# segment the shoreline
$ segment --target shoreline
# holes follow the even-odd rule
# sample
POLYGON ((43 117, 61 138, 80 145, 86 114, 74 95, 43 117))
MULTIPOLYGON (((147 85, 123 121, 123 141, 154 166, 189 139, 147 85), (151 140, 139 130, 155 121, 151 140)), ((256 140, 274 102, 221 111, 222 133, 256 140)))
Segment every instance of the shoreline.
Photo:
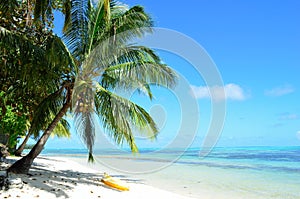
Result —
MULTIPOLYGON (((107 169, 101 171, 93 169, 70 158, 64 157, 63 158, 59 157, 39 156, 34 162, 32 167, 29 172, 29 175, 16 175, 12 174, 12 177, 21 178, 23 184, 23 188, 12 188, 6 191, 2 190, 0 192, 0 197, 3 198, 43 198, 47 199, 58 198, 100 198, 109 199, 113 198, 128 199, 153 198, 159 199, 160 198, 189 199, 193 199, 193 198, 177 194, 152 186, 146 185, 143 179, 132 178, 130 175, 111 174, 127 182, 131 190, 122 192, 110 188, 104 185, 101 181, 103 174, 107 169)), ((8 157, 7 160, 11 163, 17 159, 16 157, 8 157)))
MULTIPOLYGON (((137 156, 123 156, 112 154, 101 155, 95 156, 95 163, 88 163, 86 156, 81 154, 43 154, 36 159, 29 175, 23 175, 22 180, 26 182, 23 189, 19 189, 9 190, 8 192, 0 191, 0 198, 85 198, 132 199, 151 198, 162 199, 166 198, 185 199, 228 199, 226 198, 237 199, 243 198, 252 199, 279 199, 283 198, 290 199, 295 199, 300 197, 299 188, 300 178, 298 160, 298 149, 285 151, 279 150, 266 151, 256 150, 235 151, 231 151, 224 153, 224 151, 217 152, 207 159, 198 159, 193 152, 189 153, 181 158, 178 162, 175 162, 166 167, 162 167, 173 154, 159 154, 154 157, 146 154, 141 154, 141 157, 137 156), (112 176, 126 181, 130 187, 130 191, 122 192, 110 189, 100 181, 105 172, 112 176), (154 168, 161 168, 152 172, 145 172, 154 168), (281 160, 284 154, 285 161, 281 160), (245 159, 236 159, 236 157, 240 157, 245 159), (274 160, 269 160, 270 155, 274 160)), ((13 162, 14 157, 9 157, 13 162)))

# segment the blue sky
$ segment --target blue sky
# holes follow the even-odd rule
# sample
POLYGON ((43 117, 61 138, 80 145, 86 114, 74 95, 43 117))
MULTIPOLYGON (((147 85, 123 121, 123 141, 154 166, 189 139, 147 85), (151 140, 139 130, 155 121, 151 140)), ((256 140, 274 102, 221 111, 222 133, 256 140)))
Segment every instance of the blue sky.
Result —
MULTIPOLYGON (((238 146, 277 145, 281 146, 292 145, 300 145, 300 88, 299 76, 300 72, 300 1, 294 0, 281 1, 277 0, 253 1, 235 0, 195 0, 184 2, 167 0, 159 1, 126 0, 121 1, 130 5, 142 5, 152 17, 156 27, 166 28, 177 31, 191 38, 204 48, 214 62, 224 82, 224 88, 226 96, 226 116, 223 130, 217 146, 238 146)), ((190 63, 183 58, 162 51, 158 51, 164 62, 171 66, 188 81, 195 94, 194 99, 198 104, 200 117, 199 121, 199 128, 196 133, 191 133, 187 125, 183 129, 179 129, 182 115, 180 111, 181 102, 177 98, 177 94, 167 89, 155 89, 156 97, 154 101, 150 103, 143 98, 135 98, 135 101, 139 102, 152 113, 162 130, 156 142, 152 143, 146 143, 147 146, 166 146, 179 135, 195 138, 192 146, 200 147, 210 122, 211 116, 211 101, 207 91, 208 87, 203 79, 195 74, 190 63)), ((50 148, 62 146, 79 147, 83 146, 74 132, 71 140, 62 140, 53 139, 46 145, 50 148)), ((214 88, 211 92, 218 92, 218 88, 214 88)), ((195 117, 188 118, 191 122, 195 117)), ((143 147, 146 142, 142 141, 143 147)))

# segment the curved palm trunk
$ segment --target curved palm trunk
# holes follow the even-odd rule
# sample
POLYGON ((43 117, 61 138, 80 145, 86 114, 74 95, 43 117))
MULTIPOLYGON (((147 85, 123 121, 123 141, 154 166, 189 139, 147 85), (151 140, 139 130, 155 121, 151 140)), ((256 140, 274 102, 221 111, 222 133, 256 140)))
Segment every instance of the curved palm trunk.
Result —
POLYGON ((44 147, 49 137, 58 123, 66 113, 69 108, 71 105, 71 94, 70 90, 69 90, 67 99, 62 108, 45 131, 41 137, 29 153, 25 156, 19 160, 14 163, 7 171, 10 172, 18 174, 27 174, 35 158, 40 154, 44 147))
POLYGON ((22 153, 31 135, 29 132, 28 132, 25 138, 22 143, 14 153, 15 156, 21 156, 22 153))

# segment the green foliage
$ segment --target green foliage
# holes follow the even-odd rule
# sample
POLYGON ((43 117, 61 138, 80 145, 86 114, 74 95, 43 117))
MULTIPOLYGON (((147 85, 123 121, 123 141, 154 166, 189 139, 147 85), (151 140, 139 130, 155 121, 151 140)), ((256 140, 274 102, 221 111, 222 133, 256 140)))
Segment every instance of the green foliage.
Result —
POLYGON ((53 69, 53 64, 49 64, 49 59, 54 56, 49 49, 55 37, 52 32, 37 25, 28 25, 27 20, 27 10, 28 10, 26 2, 18 3, 16 7, 11 5, 9 8, 14 10, 6 13, 6 5, 10 5, 10 2, 5 1, 1 1, 0 7, 1 13, 0 18, 0 90, 5 91, 10 98, 21 100, 24 108, 28 111, 28 110, 32 111, 43 97, 47 95, 48 90, 54 87, 49 87, 49 83, 56 79, 55 73, 48 73, 51 65, 53 69))
POLYGON ((10 150, 10 151, 14 149, 17 144, 17 139, 19 136, 23 136, 28 129, 28 117, 24 112, 22 104, 6 104, 7 100, 4 98, 6 98, 5 94, 2 90, 0 93, 1 103, 3 105, 0 109, 0 119, 1 117, 0 125, 1 133, 7 135, 8 137, 8 142, 6 143, 10 150), (5 111, 3 110, 3 106, 5 106, 5 111))
POLYGON ((34 19, 35 23, 40 23, 51 28, 53 28, 53 23, 54 17, 53 10, 57 10, 61 12, 65 15, 65 24, 69 23, 70 21, 71 0, 35 0, 33 9, 34 11, 33 16, 34 14, 34 19))
MULTIPOLYGON (((49 95, 57 90, 62 81, 70 80, 70 71, 74 71, 74 64, 70 64, 72 61, 64 44, 52 31, 47 25, 38 22, 33 24, 29 23, 32 16, 32 6, 25 1, 22 2, 13 0, 8 2, 4 0, 0 0, 0 89, 5 95, 6 102, 0 101, 1 113, 0 118, 3 125, 11 126, 18 125, 20 129, 23 129, 22 119, 26 119, 26 124, 31 122, 30 130, 30 134, 34 133, 37 138, 41 130, 45 130, 54 117, 57 113, 59 108, 53 109, 46 118, 39 118, 39 120, 33 120, 39 117, 38 112, 41 104, 49 95), (41 124, 39 125, 34 125, 33 121, 41 124)), ((59 136, 70 136, 69 128, 66 123, 60 123, 54 132, 59 136)), ((24 135, 25 131, 15 131, 9 132, 5 128, 4 130, 10 137, 9 142, 14 145, 18 137, 24 135)), ((61 1, 51 1, 59 3, 61 1)), ((52 19, 48 19, 50 24, 52 19)), ((12 128, 16 130, 17 126, 12 128)), ((54 8, 59 7, 57 4, 54 8)))
POLYGON ((121 144, 125 141, 129 144, 130 147, 133 152, 137 152, 138 149, 135 143, 135 139, 132 133, 133 129, 137 129, 140 134, 145 134, 150 139, 155 139, 158 133, 158 130, 155 123, 149 114, 141 107, 125 98, 123 98, 105 89, 98 84, 95 101, 96 111, 100 118, 105 129, 107 129, 109 134, 116 142, 116 143, 121 144), (102 102, 108 102, 106 103, 100 103, 102 102))
POLYGON ((13 13, 21 11, 26 20, 21 20, 26 22, 26 26, 37 26, 42 28, 53 29, 54 25, 53 23, 54 19, 54 10, 62 12, 65 16, 65 23, 68 23, 70 18, 71 0, 21 0, 23 1, 17 0, 0 0, 0 17, 5 16, 11 15, 13 13))

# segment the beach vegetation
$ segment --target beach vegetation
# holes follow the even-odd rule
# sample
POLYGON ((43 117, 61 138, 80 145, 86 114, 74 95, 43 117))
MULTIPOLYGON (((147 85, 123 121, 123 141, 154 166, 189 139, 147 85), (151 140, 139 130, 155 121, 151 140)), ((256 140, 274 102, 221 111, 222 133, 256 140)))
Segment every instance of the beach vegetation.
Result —
POLYGON ((8 148, 9 152, 13 152, 13 150, 15 150, 17 143, 17 138, 25 133, 29 126, 27 118, 25 114, 22 114, 23 110, 23 106, 12 102, 11 104, 7 104, 7 98, 4 91, 0 91, 0 133, 3 139, 3 143, 1 144, 5 144, 8 148))
MULTIPOLYGON (((52 30, 41 24, 34 24, 28 21, 28 15, 27 2, 13 1, 0 1, 0 66, 0 88, 1 94, 0 98, 1 114, 0 118, 1 134, 7 138, 4 144, 8 145, 10 152, 20 156, 26 143, 30 136, 38 138, 41 131, 45 129, 49 122, 45 122, 38 125, 30 125, 36 116, 38 106, 49 94, 57 89, 57 85, 61 80, 62 75, 69 71, 69 61, 64 61, 65 55, 55 54, 58 47, 63 45, 60 38, 53 34, 52 30), (26 135, 25 139, 16 151, 16 145, 19 139, 17 139, 26 135)), ((59 122, 58 127, 53 133, 59 136, 64 135, 70 137, 69 126, 64 119, 59 122), (63 125, 64 131, 61 130, 63 125)), ((51 121, 56 113, 49 113, 48 121, 51 121)))
MULTIPOLYGON (((152 85, 170 87, 176 84, 176 74, 171 68, 164 64, 153 50, 147 47, 134 45, 130 40, 141 37, 147 33, 151 33, 153 23, 151 19, 141 6, 129 7, 116 1, 104 0, 95 3, 88 0, 74 0, 71 4, 69 20, 65 25, 63 39, 53 35, 49 48, 45 49, 46 54, 41 53, 48 62, 45 73, 46 83, 49 77, 53 79, 46 89, 47 93, 38 104, 34 112, 30 128, 43 129, 43 132, 39 139, 28 154, 13 164, 7 171, 17 173, 27 173, 35 159, 43 149, 49 137, 68 111, 72 111, 74 118, 74 123, 78 133, 82 138, 89 152, 89 160, 93 162, 93 147, 95 140, 96 121, 100 120, 106 132, 118 144, 127 143, 133 152, 137 152, 138 148, 135 141, 133 129, 137 129, 141 132, 147 133, 149 138, 155 139, 158 134, 158 130, 155 123, 147 111, 137 104, 124 97, 118 95, 118 90, 130 92, 137 90, 152 99, 153 95, 151 89, 152 85), (51 77, 53 71, 57 72, 51 77)), ((45 18, 40 17, 41 25, 45 18)))

